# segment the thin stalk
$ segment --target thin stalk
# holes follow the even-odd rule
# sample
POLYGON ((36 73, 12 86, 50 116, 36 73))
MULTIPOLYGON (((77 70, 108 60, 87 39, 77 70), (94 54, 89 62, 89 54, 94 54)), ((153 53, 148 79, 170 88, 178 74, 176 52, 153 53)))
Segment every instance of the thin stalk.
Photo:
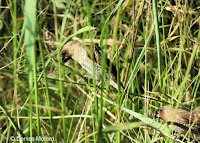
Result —
MULTIPOLYGON (((164 19, 164 11, 161 16, 162 20, 162 28, 163 34, 162 32, 163 38, 163 44, 164 48, 165 62, 165 68, 166 66, 165 71, 167 71, 168 64, 167 59, 167 52, 166 45, 165 34, 164 19)), ((166 81, 163 80, 163 82, 167 82, 166 85, 170 85, 169 84, 168 74, 166 74, 167 78, 166 76, 166 81)), ((168 90, 167 92, 169 95, 169 87, 167 90, 168 90)), ((163 7, 162 2, 161 0, 161 7, 163 7)), ((163 92, 165 89, 164 85, 163 87, 163 91, 162 89, 163 92)), ((162 107, 162 102, 161 105, 162 107)))
MULTIPOLYGON (((178 101, 181 101, 183 97, 182 94, 183 96, 183 91, 185 90, 185 86, 187 81, 190 76, 190 71, 192 67, 192 63, 193 64, 196 52, 199 47, 200 39, 200 31, 198 34, 198 38, 194 46, 192 54, 190 58, 186 73, 185 74, 183 81, 180 86, 178 90, 176 91, 175 96, 176 98, 178 95, 178 101)), ((180 102, 178 102, 176 106, 176 108, 178 107, 180 102)))
MULTIPOLYGON (((98 105, 99 105, 99 101, 97 97, 96 82, 95 71, 95 67, 93 62, 92 68, 93 72, 92 78, 93 76, 93 81, 95 97, 94 99, 95 109, 95 114, 96 114, 95 116, 97 121, 96 123, 96 127, 98 132, 97 133, 97 142, 102 142, 102 136, 103 136, 102 132, 103 116, 103 94, 104 80, 102 80, 101 88, 101 92, 100 105, 100 109, 98 105)), ((93 9, 95 5, 96 1, 94 1, 92 5, 90 5, 88 0, 86 0, 86 5, 88 21, 87 24, 90 28, 91 26, 91 15, 93 11, 93 9)), ((94 53, 94 49, 92 41, 93 37, 92 29, 90 29, 89 32, 89 38, 91 39, 90 48, 91 53, 94 53)), ((94 62, 94 54, 92 54, 91 58, 94 62)), ((101 65, 101 69, 102 71, 102 67, 101 65)), ((100 76, 102 76, 101 79, 102 79, 103 75, 100 76)), ((103 71, 102 72, 103 74, 103 71)))
MULTIPOLYGON (((71 121, 68 133, 68 135, 66 143, 68 143, 70 138, 70 135, 73 123, 74 119, 75 118, 71 118, 71 121)), ((77 105, 77 101, 76 101, 73 112, 73 115, 75 115, 75 113, 77 105)))
POLYGON ((158 65, 159 80, 160 84, 160 88, 162 88, 162 82, 161 77, 162 73, 161 69, 162 71, 161 64, 161 51, 160 40, 159 29, 158 16, 157 1, 158 0, 153 0, 153 9, 154 21, 155 27, 156 39, 157 51, 158 65))
MULTIPOLYGON (((116 45, 117 35, 119 23, 121 20, 121 18, 120 13, 122 12, 122 8, 120 7, 119 7, 117 15, 116 22, 114 29, 113 36, 114 45, 112 47, 112 51, 116 51, 114 50, 116 49, 117 55, 116 64, 117 72, 117 76, 118 92, 118 98, 119 96, 118 100, 119 99, 118 101, 120 101, 121 97, 120 98, 121 90, 120 78, 119 63, 119 53, 118 48, 116 48, 116 45)), ((119 143, 120 143, 120 131, 117 132, 116 142, 119 143)), ((119 107, 117 113, 118 124, 120 124, 120 109, 119 107)), ((118 102, 118 106, 121 106, 122 102, 118 102)), ((113 57, 112 54, 111 57, 113 57)))
MULTIPOLYGON (((58 50, 57 56, 58 54, 58 68, 59 72, 58 70, 59 74, 59 85, 60 95, 61 101, 62 111, 63 131, 64 140, 66 141, 67 135, 66 137, 66 132, 65 117, 64 119, 65 113, 65 103, 64 105, 65 101, 64 103, 63 91, 62 76, 63 75, 62 71, 61 60, 61 54, 58 50)), ((53 4, 54 18, 55 29, 56 41, 58 41, 58 29, 57 22, 57 18, 56 13, 57 15, 56 9, 56 5, 54 0, 52 0, 53 4)))
MULTIPOLYGON (((12 51, 14 51, 13 55, 13 59, 14 63, 13 62, 14 78, 14 96, 13 105, 11 105, 15 107, 12 107, 17 109, 16 111, 17 117, 19 117, 19 113, 17 101, 17 96, 18 90, 17 92, 18 82, 17 67, 18 60, 17 59, 18 48, 17 47, 17 1, 15 0, 13 2, 14 7, 12 12, 11 10, 13 21, 13 46, 14 50, 12 51)), ((17 118, 18 128, 20 128, 20 125, 19 118, 17 118)), ((11 117, 13 112, 13 110, 11 113, 11 117)))
MULTIPOLYGON (((45 87, 45 89, 47 100, 47 106, 50 107, 51 107, 50 100, 49 90, 48 87, 49 89, 48 84, 47 75, 45 65, 43 50, 41 38, 40 33, 41 35, 39 28, 39 23, 37 23, 37 28, 39 43, 39 48, 41 60, 43 71, 43 75, 45 87)), ((51 131, 52 137, 54 134, 54 130, 53 123, 52 114, 51 110, 48 110, 48 112, 50 119, 51 131)))
MULTIPOLYGON (((181 45, 179 52, 179 53, 178 68, 177 68, 175 80, 174 84, 173 93, 175 93, 176 94, 175 96, 173 97, 177 98, 176 93, 175 91, 176 87, 176 86, 178 83, 179 76, 181 68, 181 64, 182 56, 184 49, 185 43, 187 36, 188 26, 189 28, 188 24, 189 25, 190 14, 188 14, 186 24, 184 30, 184 35, 183 36, 179 36, 181 37, 181 42, 182 40, 181 45)), ((171 94, 173 95, 175 94, 171 94)))
POLYGON ((17 18, 16 9, 17 5, 16 0, 14 0, 14 4, 12 5, 14 5, 13 16, 13 36, 14 36, 13 40, 13 44, 14 52, 13 56, 14 64, 13 62, 14 68, 13 66, 14 72, 14 78, 15 76, 14 81, 14 94, 15 104, 17 101, 16 102, 17 98, 17 80, 18 82, 17 73, 17 59, 16 61, 17 57, 17 35, 16 37, 17 33, 17 18))

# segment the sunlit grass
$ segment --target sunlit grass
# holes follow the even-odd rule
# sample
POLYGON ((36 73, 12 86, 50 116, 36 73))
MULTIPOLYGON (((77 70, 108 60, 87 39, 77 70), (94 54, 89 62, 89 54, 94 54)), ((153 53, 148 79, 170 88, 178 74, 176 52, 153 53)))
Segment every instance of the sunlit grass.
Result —
POLYGON ((200 38, 198 21, 199 15, 197 8, 200 6, 199 2, 188 1, 183 3, 171 1, 138 1, 129 0, 109 1, 72 1, 58 0, 46 1, 26 0, 25 2, 14 0, 12 1, 0 1, 0 43, 1 47, 0 52, 0 128, 1 142, 10 142, 10 136, 29 137, 54 137, 54 142, 172 142, 175 136, 167 126, 162 122, 153 118, 154 111, 159 107, 168 104, 189 110, 193 110, 200 105, 199 88, 200 69, 199 42, 200 38), (60 50, 70 40, 77 40, 91 44, 91 51, 93 52, 93 44, 97 43, 101 47, 102 81, 101 86, 97 85, 98 81, 94 79, 86 82, 84 76, 88 73, 76 62, 70 59, 65 66, 62 62, 60 50), (115 89, 108 85, 108 81, 104 82, 106 70, 111 70, 111 65, 107 65, 107 56, 117 69, 118 87, 124 84, 125 90, 115 89), (53 33, 52 42, 57 42, 56 49, 46 44, 43 33, 46 29, 53 33), (127 92, 133 98, 134 104, 127 97, 127 92))

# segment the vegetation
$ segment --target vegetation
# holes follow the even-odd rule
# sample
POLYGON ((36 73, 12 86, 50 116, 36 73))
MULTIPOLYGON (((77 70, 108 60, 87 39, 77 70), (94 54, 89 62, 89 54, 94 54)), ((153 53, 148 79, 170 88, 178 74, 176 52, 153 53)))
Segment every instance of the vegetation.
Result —
POLYGON ((0 0, 0 96, 0 142, 10 142, 12 136, 17 137, 51 137, 56 142, 161 142, 172 142, 175 136, 163 122, 153 118, 154 111, 161 106, 169 104, 181 109, 193 110, 200 106, 200 56, 199 49, 200 36, 199 31, 200 1, 181 1, 165 0, 153 1, 143 0, 96 1, 46 0, 27 0, 23 1, 11 0, 0 0), (91 43, 91 51, 93 43, 100 44, 102 55, 102 73, 106 67, 106 56, 117 67, 118 85, 122 82, 127 90, 121 93, 103 81, 99 87, 95 84, 99 81, 91 80, 85 82, 82 77, 88 73, 78 64, 72 60, 67 61, 67 67, 62 64, 60 51, 64 44, 71 40, 80 40, 87 43, 91 43), (59 43, 55 47, 47 45, 43 35, 45 31, 52 32, 53 42, 59 43), (129 100, 125 92, 131 96, 134 103, 129 100))

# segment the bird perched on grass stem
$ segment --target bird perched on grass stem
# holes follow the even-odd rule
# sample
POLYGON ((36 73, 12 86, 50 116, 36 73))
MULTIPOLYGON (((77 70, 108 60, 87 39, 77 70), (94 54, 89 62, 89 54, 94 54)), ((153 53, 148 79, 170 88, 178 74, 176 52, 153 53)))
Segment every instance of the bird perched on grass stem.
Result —
MULTIPOLYGON (((89 45, 86 45, 78 41, 71 41, 67 43, 66 43, 61 51, 62 58, 62 62, 64 63, 68 61, 70 59, 72 59, 78 62, 90 75, 92 78, 93 73, 93 69, 94 69, 95 77, 97 81, 100 81, 101 79, 101 52, 100 48, 96 45, 93 46, 93 53, 91 52, 90 47, 89 45), (93 66, 94 63, 94 68, 93 66)), ((117 73, 116 68, 112 65, 111 73, 109 76, 109 66, 110 62, 108 58, 107 60, 107 64, 105 76, 105 77, 107 81, 109 77, 109 84, 112 86, 116 89, 118 89, 117 78, 117 73)), ((124 89, 121 83, 121 89, 119 90, 123 91, 124 89)), ((128 96, 132 102, 134 102, 133 101, 129 95, 128 96)))
POLYGON ((172 130, 178 133, 185 134, 189 131, 196 137, 200 137, 200 107, 199 107, 195 110, 191 112, 181 109, 176 109, 171 106, 165 106, 158 108, 155 113, 155 118, 159 118, 165 121, 169 126, 172 130))

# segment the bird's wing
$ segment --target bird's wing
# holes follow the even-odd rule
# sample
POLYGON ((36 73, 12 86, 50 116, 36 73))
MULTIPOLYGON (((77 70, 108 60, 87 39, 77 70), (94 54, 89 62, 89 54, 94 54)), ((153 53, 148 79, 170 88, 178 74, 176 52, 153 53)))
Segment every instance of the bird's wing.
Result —
MULTIPOLYGON (((97 45, 99 44, 95 44, 94 47, 94 53, 96 62, 100 65, 101 65, 101 50, 99 46, 97 45)), ((111 72, 116 78, 117 76, 117 72, 116 67, 112 64, 111 66, 112 70, 111 68, 111 72)), ((109 59, 107 57, 107 64, 106 69, 109 70, 109 66, 111 63, 109 59)))
POLYGON ((94 54, 95 60, 97 64, 101 65, 101 50, 99 46, 97 45, 99 44, 94 44, 94 54))
POLYGON ((191 123, 196 122, 194 123, 200 125, 200 108, 198 109, 193 112, 189 112, 185 110, 181 110, 181 109, 177 112, 177 116, 181 119, 180 120, 185 122, 188 123, 193 124, 191 123))
POLYGON ((178 119, 186 123, 190 123, 192 121, 190 120, 194 118, 192 113, 189 112, 185 110, 179 109, 178 108, 177 115, 176 116, 180 118, 178 119))
POLYGON ((93 62, 99 64, 97 65, 101 65, 101 53, 99 49, 98 50, 94 44, 93 49, 93 51, 91 51, 90 45, 85 45, 84 47, 85 51, 86 49, 87 55, 93 62))
POLYGON ((195 117, 194 120, 198 123, 196 124, 200 125, 200 108, 199 106, 196 110, 195 109, 193 113, 195 117))

